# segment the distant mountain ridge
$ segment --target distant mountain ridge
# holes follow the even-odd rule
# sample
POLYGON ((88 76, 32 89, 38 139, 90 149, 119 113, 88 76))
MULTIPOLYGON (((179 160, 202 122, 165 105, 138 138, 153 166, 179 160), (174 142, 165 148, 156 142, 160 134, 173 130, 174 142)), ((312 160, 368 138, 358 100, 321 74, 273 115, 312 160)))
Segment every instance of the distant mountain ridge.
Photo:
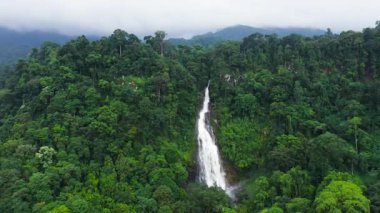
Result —
MULTIPOLYGON (((57 33, 41 31, 21 32, 16 31, 1 27, 0 28, 0 65, 15 63, 18 59, 26 57, 32 48, 41 46, 42 42, 49 41, 56 43, 63 44, 76 36, 68 36, 57 33)), ((173 45, 199 45, 208 46, 224 40, 230 40, 239 41, 253 33, 270 34, 276 34, 282 37, 294 33, 306 36, 322 35, 326 32, 320 29, 306 28, 258 28, 242 25, 238 25, 234 26, 228 27, 213 33, 208 33, 200 35, 197 35, 190 39, 177 38, 173 38, 166 40, 173 45)), ((97 36, 88 36, 92 39, 97 39, 97 36)))
POLYGON ((305 36, 313 36, 322 35, 327 32, 324 30, 313 28, 290 27, 284 28, 259 28, 243 25, 236 25, 230 27, 224 28, 213 33, 211 32, 204 34, 195 36, 190 39, 178 38, 174 38, 168 39, 168 42, 174 45, 199 45, 208 46, 224 40, 240 41, 245 37, 255 33, 259 33, 265 35, 276 34, 281 37, 283 37, 292 34, 297 34, 305 36))
POLYGON ((68 36, 57 33, 51 32, 38 31, 24 32, 20 32, 0 27, 0 64, 8 64, 16 62, 19 59, 27 56, 31 49, 35 47, 39 47, 44 41, 49 41, 61 44, 65 43, 73 37, 68 36))

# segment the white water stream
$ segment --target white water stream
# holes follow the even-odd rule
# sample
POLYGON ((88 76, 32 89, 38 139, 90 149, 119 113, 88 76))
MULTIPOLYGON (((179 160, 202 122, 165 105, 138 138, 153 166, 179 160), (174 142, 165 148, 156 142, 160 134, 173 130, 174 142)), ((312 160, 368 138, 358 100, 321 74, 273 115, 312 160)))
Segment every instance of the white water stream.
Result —
POLYGON ((203 106, 199 114, 197 125, 198 137, 197 135, 198 145, 198 152, 199 174, 199 180, 204 183, 209 187, 216 186, 221 188, 226 191, 226 193, 232 198, 232 191, 228 185, 226 180, 225 173, 219 153, 218 148, 215 142, 215 138, 212 129, 211 125, 209 123, 209 104, 210 100, 209 95, 209 84, 205 90, 205 94, 204 99, 203 106))

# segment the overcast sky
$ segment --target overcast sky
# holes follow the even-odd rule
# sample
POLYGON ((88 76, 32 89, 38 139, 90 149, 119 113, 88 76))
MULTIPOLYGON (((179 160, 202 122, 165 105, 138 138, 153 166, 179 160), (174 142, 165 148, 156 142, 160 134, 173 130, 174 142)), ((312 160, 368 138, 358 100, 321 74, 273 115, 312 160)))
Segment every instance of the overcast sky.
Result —
POLYGON ((380 20, 380 0, 253 0, 117 0, 0 0, 0 26, 21 30, 52 30, 71 35, 88 34, 108 35, 117 27, 140 36, 151 34, 157 30, 164 30, 172 37, 189 36, 210 31, 237 24, 243 24, 258 27, 269 26, 282 27, 293 26, 325 29, 329 27, 335 32, 352 29, 357 30, 375 25, 376 20, 380 20))

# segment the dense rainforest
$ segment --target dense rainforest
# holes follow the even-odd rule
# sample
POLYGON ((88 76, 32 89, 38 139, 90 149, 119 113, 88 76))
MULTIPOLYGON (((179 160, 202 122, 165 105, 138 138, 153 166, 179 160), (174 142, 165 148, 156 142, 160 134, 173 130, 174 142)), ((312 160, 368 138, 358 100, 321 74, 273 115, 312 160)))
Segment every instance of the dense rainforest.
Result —
POLYGON ((347 31, 337 35, 330 32, 320 36, 304 37, 295 34, 280 38, 275 35, 252 34, 241 42, 225 41, 208 48, 200 46, 173 46, 165 42, 165 33, 160 31, 141 40, 134 35, 117 29, 111 36, 92 41, 82 36, 61 45, 47 42, 30 53, 28 58, 20 61, 13 67, 3 68, 0 77, 0 212, 175 212, 265 212, 380 212, 380 25, 359 32, 347 31), (233 202, 220 188, 206 186, 197 182, 197 173, 195 128, 197 116, 208 80, 210 81, 211 121, 230 184, 239 185, 233 202))

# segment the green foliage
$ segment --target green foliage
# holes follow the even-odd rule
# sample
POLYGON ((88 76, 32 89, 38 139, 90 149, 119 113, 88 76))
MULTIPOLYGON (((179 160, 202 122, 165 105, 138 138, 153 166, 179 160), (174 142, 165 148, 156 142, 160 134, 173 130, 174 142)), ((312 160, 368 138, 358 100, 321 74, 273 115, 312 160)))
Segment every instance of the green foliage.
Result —
POLYGON ((34 200, 40 202, 49 202, 53 200, 52 191, 50 186, 50 182, 51 180, 47 175, 37 172, 39 173, 34 173, 30 178, 28 185, 29 190, 32 192, 34 200))
POLYGON ((71 211, 64 205, 60 205, 62 206, 59 206, 48 212, 51 213, 68 213, 71 211))
POLYGON ((222 189, 215 187, 208 188, 207 186, 198 184, 192 184, 189 188, 188 196, 189 194, 190 203, 191 207, 189 212, 198 212, 202 211, 207 212, 220 212, 222 211, 224 207, 230 207, 230 200, 222 189))
POLYGON ((244 168, 248 167, 254 163, 261 166, 262 162, 260 152, 263 150, 264 146, 262 139, 260 137, 259 126, 256 124, 246 119, 236 120, 229 122, 224 126, 220 130, 220 142, 222 149, 223 154, 235 164, 239 168, 244 168))
POLYGON ((350 167, 356 159, 355 152, 354 148, 348 142, 341 138, 339 136, 329 132, 325 132, 327 133, 322 134, 315 138, 311 142, 313 147, 312 154, 310 157, 310 161, 309 166, 314 172, 319 173, 323 176, 326 175, 329 170, 333 168, 338 169, 345 170, 349 170, 350 167))
POLYGON ((380 210, 380 182, 378 181, 375 183, 370 185, 366 191, 366 195, 370 201, 371 202, 370 205, 371 205, 370 208, 371 212, 376 212, 380 210))
POLYGON ((303 198, 293 198, 291 201, 286 204, 286 210, 289 212, 310 212, 311 210, 311 202, 309 199, 303 198))
POLYGON ((46 146, 42 146, 36 154, 36 157, 40 162, 44 168, 48 167, 49 165, 53 163, 53 157, 56 153, 56 152, 53 148, 46 146))
POLYGON ((282 213, 284 212, 281 208, 277 207, 269 207, 271 208, 262 209, 264 210, 260 211, 260 213, 282 213))
POLYGON ((320 183, 318 187, 317 192, 319 192, 333 181, 347 181, 352 182, 361 187, 362 188, 363 188, 362 183, 358 178, 346 172, 343 172, 331 171, 324 177, 322 182, 320 183))
POLYGON ((363 195, 361 190, 358 186, 351 182, 345 181, 333 181, 323 189, 318 195, 315 200, 316 210, 318 212, 371 212, 369 207, 370 201, 363 195))
POLYGON ((211 48, 169 45, 165 40, 165 32, 159 31, 141 41, 135 35, 116 29, 111 36, 92 41, 83 36, 74 39, 61 46, 48 42, 33 51, 28 58, 19 61, 15 66, 2 68, 0 81, 0 212, 243 212, 326 212, 330 211, 357 212, 379 211, 378 172, 380 168, 380 126, 379 109, 380 31, 378 27, 365 29, 361 32, 343 32, 339 35, 328 34, 310 38, 294 35, 283 37, 252 34, 240 42, 222 42, 211 48), (194 129, 202 91, 210 81, 211 122, 229 179, 242 185, 236 192, 236 206, 232 206, 231 201, 221 189, 194 184, 196 173, 194 129))
POLYGON ((273 149, 270 153, 270 160, 273 165, 278 168, 284 169, 286 170, 294 166, 299 165, 306 166, 307 162, 307 148, 308 146, 307 141, 304 137, 300 136, 296 136, 291 134, 289 135, 284 134, 276 137, 276 144, 273 149))

